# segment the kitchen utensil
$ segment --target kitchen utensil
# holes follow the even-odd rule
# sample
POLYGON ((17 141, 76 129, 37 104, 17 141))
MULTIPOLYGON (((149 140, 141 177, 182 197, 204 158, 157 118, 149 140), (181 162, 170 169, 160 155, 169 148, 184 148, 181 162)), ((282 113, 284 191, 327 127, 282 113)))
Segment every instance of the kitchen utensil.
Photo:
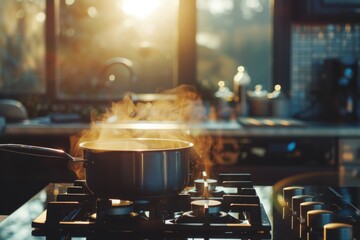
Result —
POLYGON ((16 122, 25 120, 28 118, 28 114, 26 109, 24 105, 20 102, 16 100, 10 99, 0 99, 0 116, 3 116, 6 120, 8 122, 16 122))
POLYGON ((249 107, 249 115, 252 116, 270 116, 271 112, 270 101, 267 95, 268 93, 267 91, 263 89, 262 85, 256 85, 254 91, 249 91, 248 93, 249 107))
POLYGON ((77 158, 70 155, 62 150, 36 146, 17 144, 0 144, 0 150, 7 151, 29 155, 58 158, 64 158, 74 162, 83 162, 85 167, 85 177, 88 188, 100 198, 108 198, 133 199, 163 197, 178 194, 188 184, 190 159, 190 150, 194 144, 180 140, 162 139, 137 138, 138 139, 125 139, 110 141, 94 141, 84 142, 79 145, 83 151, 84 158, 77 158))

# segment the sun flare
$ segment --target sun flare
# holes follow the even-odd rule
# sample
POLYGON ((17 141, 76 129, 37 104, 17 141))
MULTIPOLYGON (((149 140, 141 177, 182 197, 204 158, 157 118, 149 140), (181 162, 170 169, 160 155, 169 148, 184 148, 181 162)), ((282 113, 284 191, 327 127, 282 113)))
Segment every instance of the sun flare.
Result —
POLYGON ((124 12, 129 15, 132 16, 139 18, 146 18, 152 14, 157 10, 160 5, 160 0, 124 0, 121 7, 124 12))

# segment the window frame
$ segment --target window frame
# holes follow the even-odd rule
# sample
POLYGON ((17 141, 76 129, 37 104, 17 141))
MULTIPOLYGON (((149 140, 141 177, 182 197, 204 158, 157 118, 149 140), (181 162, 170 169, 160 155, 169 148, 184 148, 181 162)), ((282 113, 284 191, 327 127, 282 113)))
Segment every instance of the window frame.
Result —
MULTIPOLYGON (((178 38, 177 53, 178 59, 177 63, 174 67, 174 78, 176 78, 177 85, 186 84, 197 86, 197 54, 196 33, 197 29, 196 18, 196 1, 192 0, 179 0, 178 19, 178 38)), ((46 7, 45 10, 46 16, 44 33, 46 46, 45 59, 45 71, 46 92, 43 94, 37 94, 36 97, 46 102, 67 104, 71 103, 88 104, 101 104, 108 103, 110 100, 88 99, 63 99, 59 98, 57 93, 56 72, 57 24, 59 20, 59 12, 60 0, 45 0, 46 7)), ((290 36, 289 25, 291 1, 285 0, 272 0, 274 5, 273 9, 274 13, 272 26, 274 27, 272 41, 273 46, 271 60, 272 58, 272 76, 270 82, 272 84, 278 83, 283 86, 286 94, 289 88, 289 64, 288 60, 290 56, 289 51, 289 42, 290 36)), ((3 93, 0 98, 14 98, 19 99, 23 98, 24 94, 17 96, 14 94, 7 95, 3 93)))
MULTIPOLYGON (((196 85, 196 1, 190 0, 180 0, 178 14, 179 14, 178 27, 178 40, 177 53, 178 59, 177 64, 174 68, 175 76, 175 81, 178 85, 187 84, 196 85)), ((58 12, 60 3, 59 0, 46 0, 46 16, 47 16, 45 25, 46 51, 45 63, 46 69, 46 91, 45 96, 53 101, 67 102, 92 103, 97 103, 108 102, 108 100, 90 99, 85 100, 81 99, 60 99, 57 94, 56 77, 56 47, 57 43, 56 32, 59 14, 58 12)))

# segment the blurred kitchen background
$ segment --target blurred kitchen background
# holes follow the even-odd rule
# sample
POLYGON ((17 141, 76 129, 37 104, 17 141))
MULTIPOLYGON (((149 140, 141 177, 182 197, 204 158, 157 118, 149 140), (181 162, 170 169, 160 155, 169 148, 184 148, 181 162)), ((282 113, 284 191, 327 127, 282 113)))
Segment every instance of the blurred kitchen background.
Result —
POLYGON ((239 66, 243 66, 252 80, 246 87, 248 91, 255 90, 255 85, 261 85, 264 91, 272 92, 276 84, 281 85, 281 91, 286 97, 288 104, 282 115, 305 119, 328 119, 328 111, 337 116, 335 120, 351 120, 357 117, 338 113, 341 105, 352 104, 354 109, 348 115, 357 115, 357 89, 360 28, 357 11, 360 3, 355 0, 340 1, 320 0, 313 1, 253 0, 177 0, 167 1, 115 0, 103 2, 80 0, 48 1, 44 0, 20 1, 1 1, 1 32, 0 93, 2 98, 16 98, 25 105, 31 118, 54 112, 78 112, 80 108, 87 115, 86 108, 78 104, 84 102, 95 104, 102 101, 118 100, 128 93, 155 93, 184 83, 197 86, 205 100, 214 100, 214 95, 219 88, 218 83, 222 80, 226 87, 235 92, 233 80, 239 66), (338 87, 342 74, 335 72, 345 68, 349 69, 350 78, 338 87), (346 104, 328 100, 332 96, 344 97, 346 104), (355 91, 349 93, 348 87, 355 91), (334 105, 330 110, 328 105, 334 105))
POLYGON ((13 98, 19 96, 29 110, 29 114, 34 117, 50 111, 58 112, 68 107, 65 101, 107 101, 122 98, 125 93, 155 93, 165 89, 172 88, 182 83, 195 85, 203 92, 204 98, 211 99, 217 90, 219 81, 225 81, 228 87, 233 88, 232 81, 239 65, 244 65, 252 76, 252 86, 262 84, 266 90, 272 87, 272 73, 273 25, 274 7, 272 1, 264 0, 239 1, 235 0, 188 1, 160 0, 149 1, 133 0, 115 0, 103 2, 87 0, 48 1, 38 0, 34 1, 1 1, 1 8, 1 80, 0 95, 13 98), (121 58, 130 59, 131 68, 122 62, 121 58))
MULTIPOLYGON (((253 172, 255 182, 262 184, 271 184, 285 177, 308 172, 342 173, 341 184, 356 184, 360 183, 359 76, 360 42, 360 0, 109 0, 105 1, 85 0, 1 0, 0 5, 0 117, 1 142, 14 142, 40 145, 70 150, 69 136, 87 128, 91 117, 101 114, 112 102, 129 95, 134 101, 150 102, 162 97, 161 92, 184 84, 193 85, 198 89, 206 109, 208 123, 201 125, 214 136, 213 162, 229 171, 253 172)), ((0 183, 17 178, 10 173, 9 162, 1 161, 0 183)))

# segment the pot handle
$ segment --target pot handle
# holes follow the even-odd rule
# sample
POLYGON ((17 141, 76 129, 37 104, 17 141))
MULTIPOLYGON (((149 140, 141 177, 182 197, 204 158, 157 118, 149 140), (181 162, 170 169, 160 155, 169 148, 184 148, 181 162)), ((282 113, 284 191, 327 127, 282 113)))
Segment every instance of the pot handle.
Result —
POLYGON ((32 156, 44 157, 55 158, 60 158, 69 160, 73 162, 86 162, 86 160, 81 158, 77 158, 72 156, 64 151, 60 149, 58 149, 43 147, 31 145, 19 144, 0 144, 0 151, 10 152, 14 153, 27 155, 32 156))

